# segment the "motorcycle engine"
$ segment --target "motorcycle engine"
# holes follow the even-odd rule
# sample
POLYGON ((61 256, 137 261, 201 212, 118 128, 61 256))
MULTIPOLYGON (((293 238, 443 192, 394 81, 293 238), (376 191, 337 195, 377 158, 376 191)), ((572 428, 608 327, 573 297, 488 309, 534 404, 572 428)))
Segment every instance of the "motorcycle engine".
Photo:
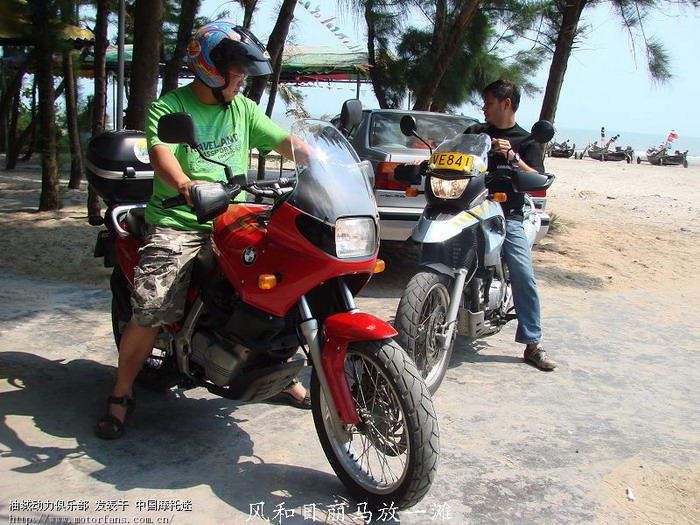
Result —
POLYGON ((503 295, 504 289, 504 284, 500 279, 495 278, 491 280, 488 295, 488 303, 486 306, 486 311, 489 312, 499 309, 501 304, 501 299, 503 295))
POLYGON ((192 339, 192 350, 191 359, 204 368, 207 376, 215 385, 222 387, 229 385, 249 359, 250 349, 242 345, 219 339, 212 334, 204 332, 196 332, 192 339))

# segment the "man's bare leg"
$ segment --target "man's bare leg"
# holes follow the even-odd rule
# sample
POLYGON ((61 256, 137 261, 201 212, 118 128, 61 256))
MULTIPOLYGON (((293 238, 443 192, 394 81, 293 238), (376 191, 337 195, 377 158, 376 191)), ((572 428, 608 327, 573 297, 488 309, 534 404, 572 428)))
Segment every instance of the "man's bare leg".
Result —
MULTIPOLYGON (((129 321, 122 335, 119 352, 117 376, 112 395, 116 397, 128 396, 133 398, 133 385, 138 374, 152 350, 160 327, 150 328, 142 328, 129 321)), ((122 405, 108 404, 108 413, 120 420, 124 420, 127 407, 122 405)))

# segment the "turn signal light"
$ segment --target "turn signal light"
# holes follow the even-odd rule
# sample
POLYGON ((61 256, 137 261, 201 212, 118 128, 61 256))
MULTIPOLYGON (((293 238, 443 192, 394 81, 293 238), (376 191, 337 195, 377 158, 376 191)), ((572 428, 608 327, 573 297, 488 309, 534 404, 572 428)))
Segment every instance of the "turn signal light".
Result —
POLYGON ((384 271, 385 269, 385 261, 381 259, 377 259, 375 265, 373 272, 374 273, 380 273, 384 271))
POLYGON ((408 197, 415 197, 419 195, 419 192, 417 188, 413 187, 410 187, 405 190, 405 195, 408 197))
POLYGON ((501 203, 507 201, 507 193, 497 192, 492 195, 492 200, 495 202, 501 203))
POLYGON ((269 290, 275 288, 277 284, 277 279, 276 275, 272 274, 263 274, 258 276, 258 287, 263 290, 269 290))

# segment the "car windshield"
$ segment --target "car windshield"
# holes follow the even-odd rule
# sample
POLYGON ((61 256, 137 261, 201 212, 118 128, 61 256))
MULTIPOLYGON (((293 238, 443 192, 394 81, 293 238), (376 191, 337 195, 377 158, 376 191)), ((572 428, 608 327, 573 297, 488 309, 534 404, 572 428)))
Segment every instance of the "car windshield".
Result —
POLYGON ((442 142, 447 138, 463 132, 468 127, 478 121, 469 117, 440 114, 441 113, 427 114, 412 113, 375 113, 370 124, 370 146, 381 147, 418 149, 427 149, 426 145, 415 137, 407 137, 402 134, 400 128, 400 120, 404 115, 409 114, 415 118, 419 135, 433 147, 442 142))
POLYGON ((330 225, 334 225, 338 217, 357 216, 377 216, 377 210, 369 180, 354 149, 337 129, 327 122, 305 118, 292 124, 291 133, 303 140, 314 152, 310 162, 296 161, 297 185, 288 200, 289 204, 330 225))

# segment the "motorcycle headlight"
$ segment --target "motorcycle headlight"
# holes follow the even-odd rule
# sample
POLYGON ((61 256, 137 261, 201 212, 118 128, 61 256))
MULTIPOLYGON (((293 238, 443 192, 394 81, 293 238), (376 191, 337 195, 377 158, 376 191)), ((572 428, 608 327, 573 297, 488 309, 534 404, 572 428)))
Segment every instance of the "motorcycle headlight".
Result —
POLYGON ((456 199, 460 197, 466 188, 469 182, 469 178, 451 179, 445 179, 434 176, 430 176, 430 180, 431 188, 434 195, 439 198, 446 199, 456 199))
POLYGON ((335 234, 336 253, 339 258, 346 258, 368 256, 372 255, 375 251, 377 246, 376 231, 374 220, 371 218, 341 218, 336 221, 335 234))

